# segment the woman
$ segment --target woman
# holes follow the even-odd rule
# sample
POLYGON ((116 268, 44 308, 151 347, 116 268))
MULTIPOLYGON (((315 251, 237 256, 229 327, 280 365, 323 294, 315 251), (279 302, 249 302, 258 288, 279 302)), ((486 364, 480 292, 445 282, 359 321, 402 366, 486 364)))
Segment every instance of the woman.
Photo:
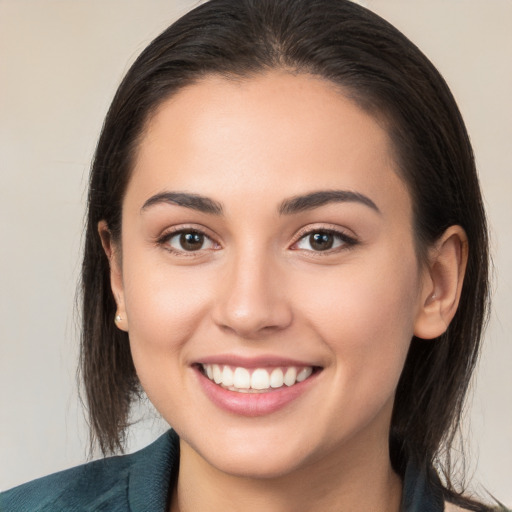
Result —
POLYGON ((487 242, 486 225, 471 148, 460 114, 446 85, 432 65, 402 34, 372 13, 349 2, 326 0, 212 0, 182 18, 154 41, 131 68, 117 92, 104 125, 91 174, 83 280, 82 371, 87 393, 92 432, 105 454, 121 449, 131 401, 143 389, 174 431, 135 455, 92 463, 9 491, 0 503, 7 510, 215 510, 220 509, 438 511, 449 501, 469 510, 489 509, 458 494, 451 481, 449 451, 459 420, 468 382, 476 361, 487 301, 487 242))

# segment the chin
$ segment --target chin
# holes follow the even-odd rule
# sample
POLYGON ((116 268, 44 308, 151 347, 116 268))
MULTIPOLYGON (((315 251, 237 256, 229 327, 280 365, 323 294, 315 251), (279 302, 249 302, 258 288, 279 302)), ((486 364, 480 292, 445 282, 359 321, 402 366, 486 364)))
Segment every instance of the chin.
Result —
POLYGON ((211 457, 206 456, 202 457, 212 466, 222 472, 234 477, 254 479, 275 479, 284 477, 297 471, 301 468, 306 465, 306 461, 296 454, 287 454, 277 451, 273 453, 265 452, 258 450, 246 450, 241 453, 237 451, 232 451, 228 453, 218 454, 212 454, 211 457))
POLYGON ((258 438, 254 435, 244 436, 229 435, 222 438, 217 437, 210 443, 188 441, 182 438, 182 443, 184 442, 188 445, 185 449, 191 449, 196 455, 210 466, 228 475, 241 478, 264 479, 271 479, 283 477, 294 472, 307 465, 312 455, 309 451, 312 445, 304 440, 294 439, 274 435, 258 438))

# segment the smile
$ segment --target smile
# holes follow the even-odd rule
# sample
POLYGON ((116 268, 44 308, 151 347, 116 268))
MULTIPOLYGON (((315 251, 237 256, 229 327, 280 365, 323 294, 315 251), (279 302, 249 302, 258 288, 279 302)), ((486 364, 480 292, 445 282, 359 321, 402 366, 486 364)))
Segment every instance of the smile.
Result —
POLYGON ((264 368, 254 368, 234 367, 229 365, 209 364, 201 364, 200 367, 203 373, 209 380, 222 387, 228 390, 243 393, 263 393, 276 390, 285 387, 291 387, 298 383, 303 382, 313 374, 314 370, 313 366, 302 367, 290 366, 286 367, 264 368))

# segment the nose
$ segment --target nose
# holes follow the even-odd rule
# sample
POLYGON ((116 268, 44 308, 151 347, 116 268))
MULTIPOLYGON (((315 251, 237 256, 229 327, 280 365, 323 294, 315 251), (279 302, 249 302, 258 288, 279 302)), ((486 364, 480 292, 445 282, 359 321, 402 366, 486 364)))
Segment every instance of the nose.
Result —
POLYGON ((253 253, 238 256, 229 265, 222 277, 222 282, 213 311, 214 322, 224 330, 230 331, 245 339, 260 339, 270 334, 284 329, 290 325, 293 317, 291 303, 287 298, 283 272, 278 263, 267 257, 253 253))

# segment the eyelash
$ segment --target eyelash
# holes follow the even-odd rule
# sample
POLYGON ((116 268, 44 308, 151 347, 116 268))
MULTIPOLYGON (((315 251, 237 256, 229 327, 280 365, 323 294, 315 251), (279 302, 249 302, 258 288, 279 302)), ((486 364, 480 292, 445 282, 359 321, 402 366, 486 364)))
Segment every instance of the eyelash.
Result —
POLYGON ((320 227, 318 228, 306 228, 297 234, 296 241, 292 244, 292 248, 298 245, 301 241, 306 240, 313 235, 327 235, 331 236, 340 243, 337 247, 330 248, 323 250, 316 250, 296 248, 292 250, 302 250, 313 253, 316 256, 326 256, 346 250, 351 249, 360 242, 354 237, 349 235, 342 230, 329 227, 320 227))
MULTIPOLYGON (((291 246, 291 250, 300 250, 312 253, 316 256, 328 255, 352 248, 359 243, 356 238, 348 235, 343 231, 337 229, 321 227, 323 228, 308 228, 300 230, 291 246), (323 250, 304 249, 296 247, 301 241, 305 240, 313 235, 326 235, 331 236, 340 243, 336 247, 323 250)), ((221 246, 201 229, 190 227, 191 228, 184 227, 165 233, 157 239, 157 244, 164 247, 168 251, 176 255, 187 257, 193 257, 205 250, 216 250, 221 246), (170 241, 176 237, 186 234, 198 235, 209 241, 218 247, 213 248, 193 250, 188 251, 184 249, 179 250, 174 248, 170 245, 170 241)))
POLYGON ((185 234, 198 235, 203 236, 205 241, 208 240, 213 244, 220 247, 218 243, 217 243, 201 229, 190 227, 191 228, 183 227, 178 229, 169 231, 165 233, 157 239, 157 245, 163 246, 164 249, 175 255, 186 257, 193 257, 205 250, 204 248, 194 251, 188 251, 184 249, 180 250, 174 248, 170 245, 170 241, 174 238, 185 234))

